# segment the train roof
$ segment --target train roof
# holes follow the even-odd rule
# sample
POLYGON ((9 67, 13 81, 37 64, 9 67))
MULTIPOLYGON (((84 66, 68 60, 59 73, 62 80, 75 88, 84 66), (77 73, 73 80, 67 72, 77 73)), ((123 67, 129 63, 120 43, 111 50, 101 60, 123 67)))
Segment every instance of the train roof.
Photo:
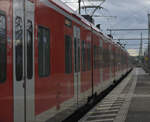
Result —
POLYGON ((67 11, 68 12, 73 14, 74 12, 75 14, 75 11, 67 5, 65 4, 60 0, 51 0, 52 2, 56 4, 60 7, 67 11))
POLYGON ((92 23, 91 23, 82 16, 75 11, 67 5, 62 2, 63 1, 57 0, 50 0, 61 8, 68 12, 69 13, 75 16, 81 20, 82 22, 91 27, 92 25, 92 28, 98 32, 100 32, 100 30, 92 23))
POLYGON ((85 24, 90 27, 93 27, 91 28, 95 30, 93 31, 95 31, 102 36, 103 39, 115 44, 116 46, 121 48, 122 50, 126 51, 126 49, 125 49, 121 46, 115 42, 114 42, 112 38, 106 35, 102 32, 92 23, 87 20, 82 16, 75 11, 67 5, 62 2, 63 1, 57 0, 48 0, 54 3, 59 7, 64 10, 68 13, 75 17, 85 24))

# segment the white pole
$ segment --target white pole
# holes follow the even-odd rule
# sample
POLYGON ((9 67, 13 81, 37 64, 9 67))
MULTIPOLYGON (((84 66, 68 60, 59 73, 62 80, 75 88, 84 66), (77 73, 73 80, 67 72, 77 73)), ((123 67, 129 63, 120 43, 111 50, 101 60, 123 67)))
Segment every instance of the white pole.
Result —
MULTIPOLYGON (((148 14, 148 58, 150 59, 150 14, 148 14)), ((150 60, 149 62, 150 65, 150 60)))

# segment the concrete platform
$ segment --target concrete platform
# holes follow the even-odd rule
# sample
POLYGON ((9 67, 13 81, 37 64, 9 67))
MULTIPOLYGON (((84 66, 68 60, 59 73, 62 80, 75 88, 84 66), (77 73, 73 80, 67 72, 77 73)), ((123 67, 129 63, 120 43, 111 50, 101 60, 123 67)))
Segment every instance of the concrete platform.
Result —
POLYGON ((84 117, 79 121, 82 122, 150 122, 150 75, 146 74, 144 70, 140 68, 136 68, 130 73, 128 77, 123 80, 112 92, 108 95, 94 108, 84 117))

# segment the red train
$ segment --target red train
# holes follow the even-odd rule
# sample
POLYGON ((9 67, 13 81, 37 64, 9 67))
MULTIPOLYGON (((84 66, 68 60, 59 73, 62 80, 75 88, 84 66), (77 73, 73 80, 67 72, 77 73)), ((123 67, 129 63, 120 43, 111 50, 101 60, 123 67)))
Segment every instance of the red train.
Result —
POLYGON ((111 38, 107 37, 102 33, 92 24, 63 4, 57 0, 0 0, 0 122, 43 122, 47 121, 54 122, 61 121, 81 106, 84 105, 93 94, 100 93, 112 84, 116 80, 122 77, 130 68, 128 64, 128 53, 120 46, 114 43, 111 38))

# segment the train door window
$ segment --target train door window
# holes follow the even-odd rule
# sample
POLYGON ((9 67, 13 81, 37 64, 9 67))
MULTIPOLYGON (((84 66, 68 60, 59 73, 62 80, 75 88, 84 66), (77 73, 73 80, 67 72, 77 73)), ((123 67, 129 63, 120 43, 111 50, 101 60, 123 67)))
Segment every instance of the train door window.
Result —
POLYGON ((70 36, 66 35, 65 36, 65 71, 67 74, 72 73, 72 40, 70 36))
POLYGON ((74 38, 74 50, 75 54, 74 52, 75 58, 75 72, 80 72, 80 39, 76 38, 74 38))
POLYGON ((78 39, 78 72, 80 72, 80 39, 78 39))
POLYGON ((47 28, 40 26, 38 28, 38 60, 39 76, 42 77, 48 77, 50 74, 50 30, 47 28))
POLYGON ((32 79, 33 73, 33 28, 32 21, 29 21, 28 19, 28 23, 27 26, 28 24, 27 33, 27 75, 28 79, 32 79))
POLYGON ((15 63, 16 63, 15 65, 16 69, 15 67, 16 73, 16 79, 17 81, 21 81, 23 77, 23 21, 21 17, 17 16, 15 20, 15 57, 16 55, 15 59, 15 63))
POLYGON ((74 62, 75 68, 74 66, 75 70, 74 68, 75 72, 79 71, 76 69, 78 68, 77 65, 77 45, 76 40, 78 39, 74 38, 74 59, 75 57, 74 62))
POLYGON ((86 69, 86 53, 85 46, 85 42, 86 41, 82 40, 82 46, 81 44, 82 50, 81 48, 82 54, 81 53, 82 56, 82 71, 85 71, 86 69))
POLYGON ((0 11, 0 84, 1 83, 6 81, 6 73, 7 59, 7 53, 6 38, 6 18, 4 14, 3 13, 2 15, 0 11))

